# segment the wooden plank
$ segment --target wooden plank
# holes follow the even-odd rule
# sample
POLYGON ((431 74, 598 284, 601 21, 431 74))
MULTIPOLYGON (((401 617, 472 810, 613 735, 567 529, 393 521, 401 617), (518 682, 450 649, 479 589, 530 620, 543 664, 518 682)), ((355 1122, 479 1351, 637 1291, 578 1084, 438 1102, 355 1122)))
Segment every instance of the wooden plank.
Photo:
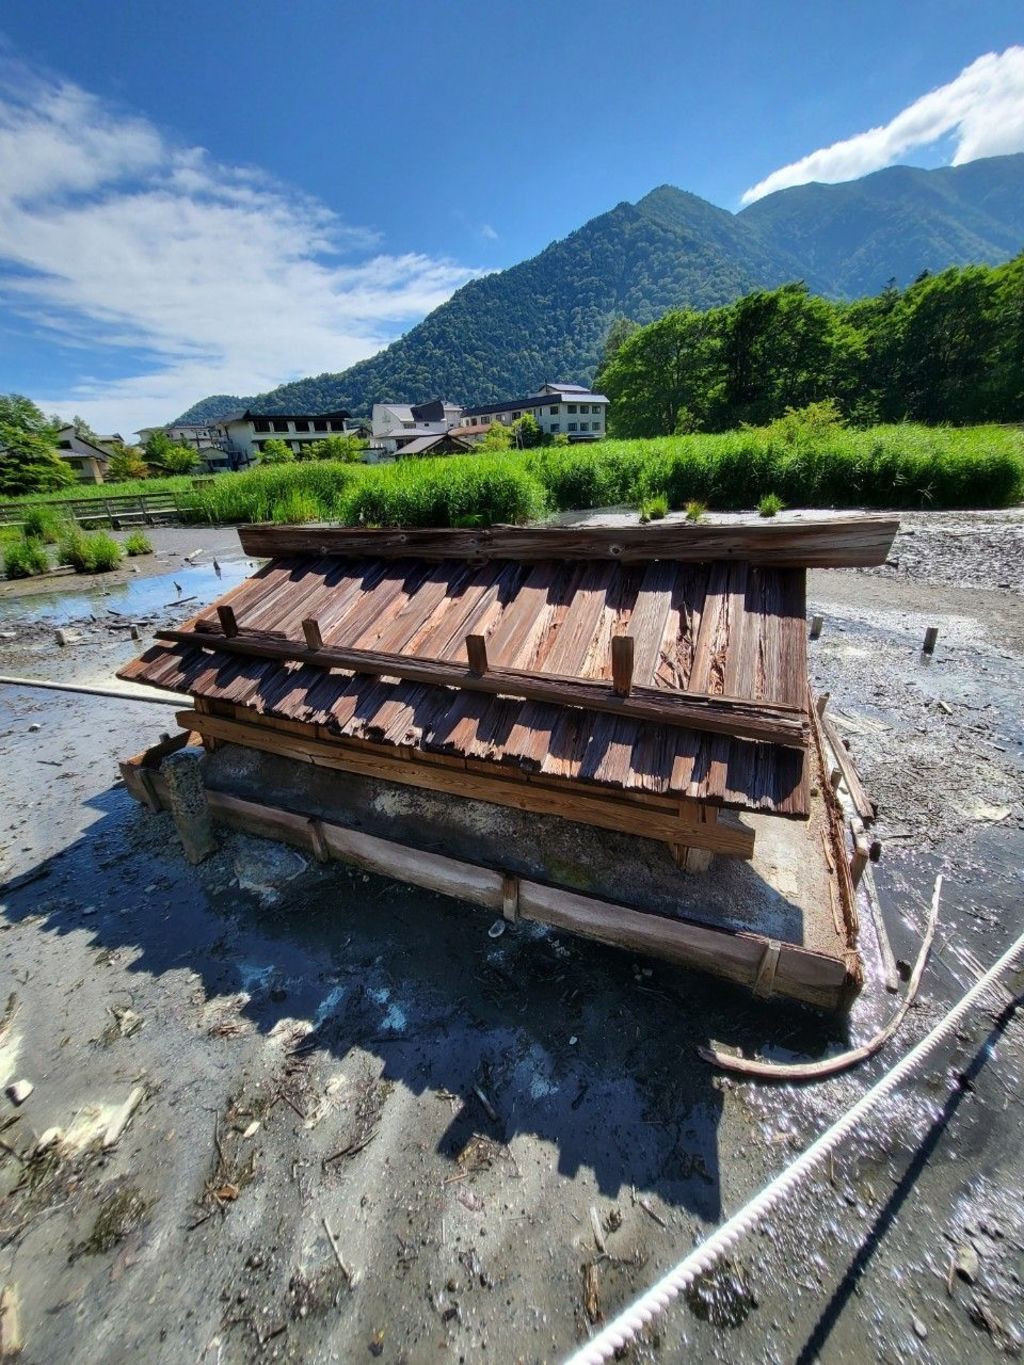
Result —
POLYGON ((634 639, 630 636, 619 636, 612 639, 611 646, 613 689, 617 696, 628 697, 631 691, 634 667, 634 639))
MULTIPOLYGON (((765 937, 625 907, 413 847, 322 820, 210 790, 206 795, 212 818, 235 829, 283 840, 317 855, 318 850, 382 876, 396 878, 513 918, 530 920, 619 947, 656 956, 687 967, 695 967, 753 989, 769 942, 765 937)), ((847 962, 782 942, 775 962, 774 991, 825 1009, 844 1008, 857 984, 847 962)))
MULTIPOLYGON (((582 708, 618 716, 802 748, 808 738, 805 712, 796 707, 753 702, 744 698, 677 693, 658 688, 634 688, 629 697, 618 697, 604 681, 492 666, 482 675, 459 663, 336 646, 313 651, 298 643, 247 631, 232 637, 216 637, 216 649, 264 660, 291 661, 374 676, 397 677, 414 682, 582 708)), ((168 629, 156 632, 158 639, 208 648, 213 642, 209 633, 168 629)))
POLYGON ((827 713, 821 713, 821 724, 857 813, 867 825, 876 819, 874 806, 864 787, 854 764, 853 760, 831 718, 827 713))
POLYGON ((493 778, 463 769, 409 762, 386 751, 377 752, 369 744, 359 749, 325 741, 291 735, 261 724, 248 724, 189 711, 178 714, 179 722, 198 733, 308 763, 490 803, 669 842, 680 839, 721 853, 744 858, 753 856, 754 833, 738 823, 700 824, 696 818, 690 823, 670 813, 662 814, 605 796, 567 787, 561 791, 551 786, 536 786, 508 780, 498 772, 493 778))
POLYGON ((729 559, 791 567, 869 567, 884 564, 899 525, 898 520, 880 516, 860 516, 794 523, 747 525, 701 525, 674 522, 634 527, 494 527, 490 529, 373 530, 323 526, 289 527, 262 525, 239 528, 239 536, 245 553, 268 558, 294 554, 386 557, 550 559, 606 559, 625 563, 665 559, 690 562, 729 559))

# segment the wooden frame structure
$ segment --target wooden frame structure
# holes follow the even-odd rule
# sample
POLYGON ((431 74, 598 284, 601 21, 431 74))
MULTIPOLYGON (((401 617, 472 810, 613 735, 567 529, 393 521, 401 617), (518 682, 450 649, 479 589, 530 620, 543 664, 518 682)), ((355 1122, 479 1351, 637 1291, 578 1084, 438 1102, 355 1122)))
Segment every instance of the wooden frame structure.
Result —
MULTIPOLYGON (((120 672, 122 678, 193 694, 195 709, 178 714, 181 725, 211 750, 234 744, 299 763, 663 841, 683 869, 701 872, 712 854, 751 859, 756 835, 733 812, 747 810, 806 820, 810 810, 810 770, 823 764, 819 721, 807 699, 804 567, 883 563, 899 523, 881 517, 781 524, 604 528, 497 527, 487 531, 379 531, 324 527, 247 527, 239 532, 245 551, 271 560, 259 572, 180 627, 157 632, 157 645, 120 672)), ((296 810, 260 816, 211 791, 212 813, 230 823, 245 816, 313 849, 354 849, 355 831, 320 833, 296 810)), ((858 976, 846 960, 836 981, 791 991, 813 1003, 838 1003, 858 976)), ((153 763, 131 760, 124 771, 128 786, 151 805, 162 803, 153 763)), ((742 979, 761 988, 800 947, 783 945, 769 973, 761 947, 752 974, 746 947, 742 979)), ((831 912, 852 947, 856 928, 848 869, 831 912)), ((572 917, 590 926, 621 910, 623 924, 645 913, 622 906, 585 911, 573 901, 572 917)), ((526 891, 551 923, 559 923, 553 888, 526 891)), ((457 875, 487 889, 490 906, 499 869, 457 875)), ((436 855, 391 845, 394 868, 436 855)), ((670 956, 673 932, 656 923, 647 938, 670 956)))

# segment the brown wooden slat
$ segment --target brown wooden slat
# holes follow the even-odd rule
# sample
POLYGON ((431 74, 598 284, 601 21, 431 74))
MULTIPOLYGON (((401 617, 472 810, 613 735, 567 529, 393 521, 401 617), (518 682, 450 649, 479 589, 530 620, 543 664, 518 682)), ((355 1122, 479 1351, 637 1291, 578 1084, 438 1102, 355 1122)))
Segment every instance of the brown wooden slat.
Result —
POLYGON ((495 527, 488 530, 359 530, 350 528, 253 526, 239 528, 241 544, 248 554, 272 558, 287 554, 386 557, 424 556, 430 558, 502 557, 521 561, 544 559, 602 559, 624 563, 665 559, 701 561, 728 559, 790 567, 866 567, 884 564, 899 524, 897 520, 878 515, 771 524, 694 524, 673 522, 631 527, 495 527))

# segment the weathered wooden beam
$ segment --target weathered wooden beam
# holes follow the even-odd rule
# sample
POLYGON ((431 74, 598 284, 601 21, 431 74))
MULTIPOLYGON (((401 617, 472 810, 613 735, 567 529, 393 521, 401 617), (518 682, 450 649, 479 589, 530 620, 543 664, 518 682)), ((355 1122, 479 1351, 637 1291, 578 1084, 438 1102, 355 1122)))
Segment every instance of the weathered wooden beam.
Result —
POLYGON ((469 672, 478 676, 484 676, 488 671, 488 661, 485 636, 477 634, 469 634, 466 638, 466 646, 469 672))
MULTIPOLYGON (((212 819, 234 829, 282 840, 319 856, 320 852, 385 877, 405 881, 505 915, 546 924, 561 930, 706 971, 750 988, 755 985, 770 941, 764 936, 633 909, 508 874, 279 808, 210 790, 207 798, 212 819)), ((780 943, 772 991, 824 1009, 844 1009, 860 983, 848 960, 838 959, 792 944, 780 943)))
POLYGON ((732 817, 707 824, 697 814, 691 824, 677 814, 664 814, 622 801, 596 788, 593 794, 531 786, 496 775, 488 777, 461 769, 411 762, 385 751, 358 750, 336 743, 293 735, 256 722, 247 723, 191 712, 181 712, 178 722, 200 733, 298 761, 424 789, 564 819, 670 843, 675 841, 746 859, 754 854, 754 832, 732 817))
POLYGON ((779 567, 869 567, 884 564, 899 526, 898 519, 879 516, 858 516, 811 522, 747 525, 668 523, 630 527, 531 527, 497 526, 487 529, 409 529, 375 530, 330 526, 289 527, 266 525, 240 527, 241 546, 248 555, 270 558, 295 555, 381 557, 549 559, 615 559, 625 563, 665 559, 693 562, 734 559, 779 567))
POLYGON ((858 815, 868 825, 876 818, 875 808, 862 783, 851 755, 831 718, 826 714, 821 714, 821 724, 841 774, 841 781, 845 784, 858 815))
POLYGON ((615 636, 611 642, 611 656, 614 693, 621 698, 629 697, 631 692, 634 666, 634 638, 630 636, 615 636))
POLYGON ((302 621, 302 628, 307 647, 311 651, 321 650, 324 646, 319 624, 315 618, 307 618, 302 621))
POLYGON ((217 606, 217 613, 225 638, 232 638, 238 635, 238 627, 234 612, 231 606, 223 603, 217 606))
POLYGON ((794 747, 805 747, 808 735, 807 715, 797 706, 724 696, 709 696, 650 687, 633 687, 628 697, 619 696, 603 681, 487 665, 485 672, 475 672, 472 666, 451 661, 333 646, 314 649, 258 631, 243 631, 230 636, 213 636, 205 631, 166 629, 155 632, 158 639, 185 643, 205 649, 215 648, 262 659, 301 662, 373 676, 396 677, 419 683, 446 686, 561 705, 569 705, 629 718, 794 747))

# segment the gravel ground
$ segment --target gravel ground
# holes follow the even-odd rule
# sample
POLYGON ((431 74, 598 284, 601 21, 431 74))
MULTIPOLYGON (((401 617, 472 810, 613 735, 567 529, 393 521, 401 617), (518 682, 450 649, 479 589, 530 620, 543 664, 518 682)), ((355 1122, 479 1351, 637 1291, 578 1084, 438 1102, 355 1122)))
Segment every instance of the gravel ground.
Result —
MULTIPOLYGON (((174 726, 161 707, 3 687, 0 700, 5 797, 0 826, 6 886, 0 894, 0 1002, 15 997, 0 1036, 1 1083, 24 1079, 35 1087, 20 1106, 0 1097, 0 1284, 17 1307, 26 1360, 557 1361, 744 1202, 927 1030, 1024 925, 1020 696, 1024 619, 1013 551, 1022 521, 1014 514, 915 515, 897 545, 899 570, 811 575, 809 609, 826 617, 810 665, 879 805, 885 853, 876 873, 896 954, 914 957, 935 872, 947 874, 939 936, 920 999, 895 1045, 866 1066, 813 1088, 775 1087, 714 1077, 693 1052, 709 1036, 778 1057, 823 1055, 871 1032, 890 1009, 867 934, 869 983, 848 1027, 661 964, 520 925, 491 940, 488 917, 437 896, 237 836, 196 869, 182 860, 169 819, 139 810, 116 781, 116 761, 174 726), (133 1092, 140 1101, 120 1137, 105 1150, 102 1139, 133 1092), (927 624, 940 628, 935 657, 920 657, 927 624)), ((980 1010, 796 1200, 630 1350, 635 1361, 988 1361, 1018 1354, 1024 1333, 1024 1222, 1019 1124, 1024 1028, 1003 998, 980 1010)), ((123 621, 171 619, 178 597, 213 596, 247 568, 222 531, 189 568, 181 559, 201 543, 191 531, 166 531, 164 576, 82 595, 79 589, 0 601, 2 672, 86 679, 108 676, 134 651, 123 621), (52 639, 58 625, 79 637, 63 650, 52 639)))

